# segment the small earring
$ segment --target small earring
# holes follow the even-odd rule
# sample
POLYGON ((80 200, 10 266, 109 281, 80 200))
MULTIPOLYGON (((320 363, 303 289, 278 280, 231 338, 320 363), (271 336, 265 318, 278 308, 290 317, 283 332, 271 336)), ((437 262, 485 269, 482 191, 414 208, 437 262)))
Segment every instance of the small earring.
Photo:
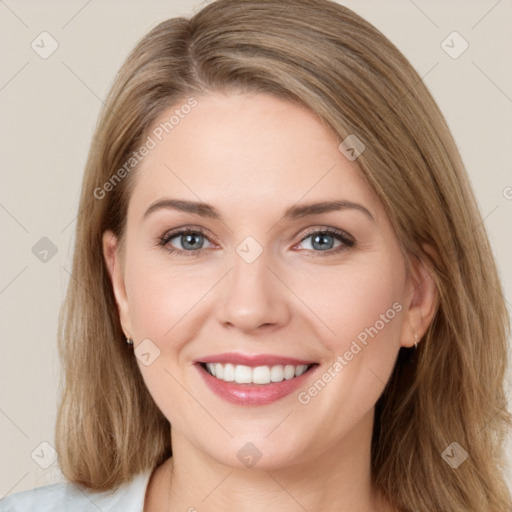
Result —
POLYGON ((126 338, 126 343, 129 345, 133 345, 133 340, 129 338, 126 338))
POLYGON ((415 349, 419 348, 418 347, 418 336, 415 332, 414 336, 415 342, 414 341, 415 349))

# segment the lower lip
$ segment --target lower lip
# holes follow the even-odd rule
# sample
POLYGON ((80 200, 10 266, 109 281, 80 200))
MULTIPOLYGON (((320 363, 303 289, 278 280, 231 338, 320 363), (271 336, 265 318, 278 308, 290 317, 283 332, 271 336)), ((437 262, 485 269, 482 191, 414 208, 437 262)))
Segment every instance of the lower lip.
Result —
POLYGON ((233 404, 242 405, 260 406, 270 404, 296 391, 312 374, 316 370, 317 364, 298 377, 276 383, 272 383, 264 385, 258 384, 239 384, 235 382, 227 382, 212 376, 199 364, 195 364, 208 387, 219 397, 233 404))

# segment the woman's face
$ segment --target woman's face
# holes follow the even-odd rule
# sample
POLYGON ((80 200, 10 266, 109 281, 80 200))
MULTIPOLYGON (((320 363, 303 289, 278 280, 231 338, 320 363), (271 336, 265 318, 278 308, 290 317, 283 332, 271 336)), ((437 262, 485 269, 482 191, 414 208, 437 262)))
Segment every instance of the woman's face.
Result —
MULTIPOLYGON (((239 467, 261 456, 257 467, 279 467, 318 457, 371 428, 374 406, 388 380, 400 347, 414 344, 415 279, 408 276, 399 243, 380 202, 358 174, 356 164, 338 149, 338 143, 311 112, 266 94, 213 94, 197 97, 197 104, 163 137, 142 161, 129 203, 123 251, 116 251, 116 239, 106 232, 103 247, 111 272, 123 329, 134 341, 135 356, 151 396, 172 425, 173 438, 220 462, 239 467), (217 376, 210 375, 206 362, 217 376)), ((179 105, 162 114, 155 127, 167 121, 179 105)))

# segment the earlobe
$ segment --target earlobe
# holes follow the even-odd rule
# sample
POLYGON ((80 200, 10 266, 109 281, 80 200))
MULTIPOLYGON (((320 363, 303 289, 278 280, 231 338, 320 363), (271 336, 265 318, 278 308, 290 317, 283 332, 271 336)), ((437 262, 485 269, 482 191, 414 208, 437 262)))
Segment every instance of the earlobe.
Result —
POLYGON ((129 317, 129 312, 128 303, 124 279, 123 264, 118 239, 114 233, 110 231, 104 231, 102 239, 104 260, 109 274, 116 303, 117 305, 121 325, 126 336, 131 338, 131 327, 129 317))
MULTIPOLYGON (((426 262, 426 258, 421 259, 415 258, 411 263, 409 282, 409 305, 405 315, 401 337, 401 345, 405 347, 411 347, 421 340, 433 320, 437 310, 438 304, 438 294, 434 271, 431 265, 426 262)), ((430 247, 424 247, 424 252, 430 255, 433 249, 430 247)))

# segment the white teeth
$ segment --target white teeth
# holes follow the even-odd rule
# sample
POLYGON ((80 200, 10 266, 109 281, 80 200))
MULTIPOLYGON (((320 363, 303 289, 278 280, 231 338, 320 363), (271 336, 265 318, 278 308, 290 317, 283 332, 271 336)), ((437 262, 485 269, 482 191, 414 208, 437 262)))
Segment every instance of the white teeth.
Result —
POLYGON ((223 380, 228 381, 226 382, 231 382, 235 380, 235 369, 234 365, 230 364, 226 364, 224 367, 223 380))
POLYGON ((252 371, 252 379, 253 383, 258 384, 266 384, 270 383, 270 368, 267 366, 262 366, 258 367, 255 367, 252 371))
POLYGON ((207 371, 217 378, 229 382, 236 382, 240 384, 267 384, 279 382, 297 377, 305 373, 308 369, 308 365, 287 365, 283 367, 283 365, 250 367, 249 366, 217 363, 206 363, 207 371))
POLYGON ((298 365, 295 371, 295 376, 297 376, 297 377, 301 375, 306 372, 307 366, 308 365, 298 365))
POLYGON ((291 365, 286 365, 284 369, 284 379, 288 380, 292 379, 295 375, 295 366, 291 365))
POLYGON ((220 379, 224 378, 223 377, 224 370, 223 366, 219 363, 216 363, 215 366, 215 375, 220 379))
POLYGON ((251 383, 252 381, 252 370, 250 367, 242 365, 237 365, 235 368, 235 381, 240 384, 245 383, 251 383))
POLYGON ((269 372, 270 376, 270 381, 273 382, 280 382, 282 381, 284 377, 283 373, 284 371, 283 366, 280 365, 271 367, 269 372))

